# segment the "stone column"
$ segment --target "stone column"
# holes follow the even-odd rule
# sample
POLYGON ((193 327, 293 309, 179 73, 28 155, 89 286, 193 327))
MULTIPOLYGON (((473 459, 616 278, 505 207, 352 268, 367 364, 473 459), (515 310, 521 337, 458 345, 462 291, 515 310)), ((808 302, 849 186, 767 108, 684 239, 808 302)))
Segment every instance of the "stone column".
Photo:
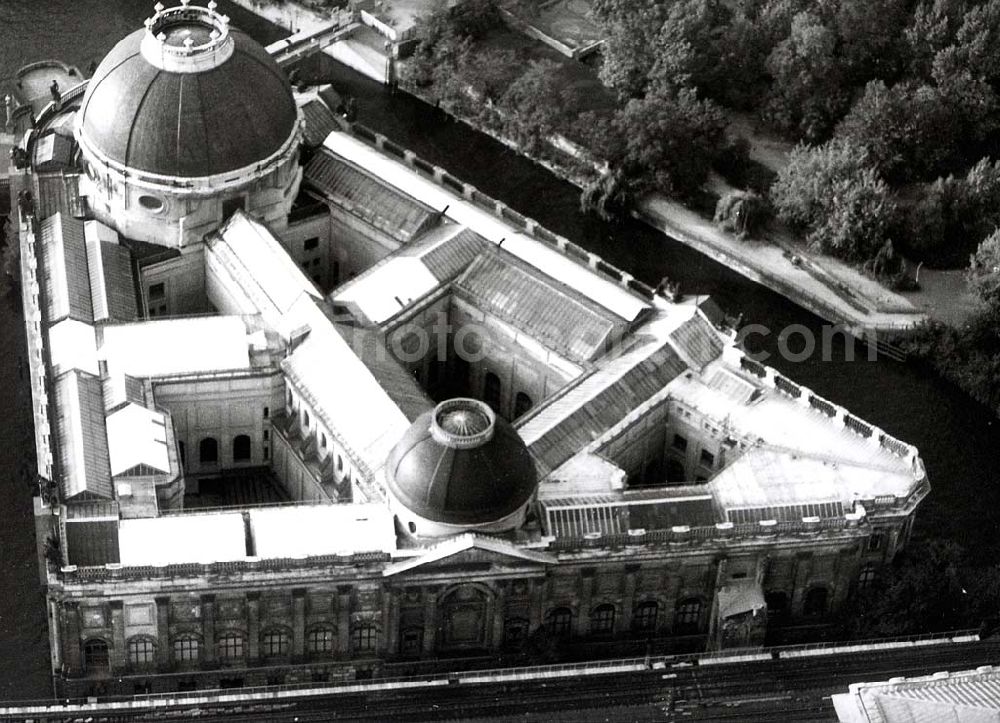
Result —
POLYGON ((126 653, 125 649, 126 643, 125 639, 123 601, 111 601, 110 606, 112 629, 112 645, 110 653, 110 667, 112 671, 119 671, 126 667, 126 653))
POLYGON ((68 602, 61 605, 59 616, 62 630, 63 660, 66 672, 70 675, 78 673, 82 670, 81 627, 79 604, 75 602, 68 602))
POLYGON ((169 621, 170 597, 158 597, 154 599, 156 604, 157 646, 156 651, 157 655, 156 659, 158 667, 163 668, 169 667, 171 659, 171 644, 169 632, 169 621))
POLYGON ((506 604, 507 590, 509 582, 505 580, 498 582, 495 592, 492 608, 493 612, 491 638, 488 642, 490 649, 499 649, 503 644, 504 623, 506 616, 506 604))
POLYGON ((260 593, 255 591, 246 593, 247 621, 247 655, 248 659, 251 663, 257 661, 260 657, 260 593))
POLYGON ((212 593, 201 596, 201 607, 203 647, 201 651, 201 658, 202 662, 210 664, 216 660, 215 608, 215 597, 212 593))
POLYGON ((437 602, 436 598, 438 590, 437 586, 429 586, 423 588, 424 602, 423 629, 423 652, 425 656, 432 656, 436 648, 436 633, 438 625, 437 616, 437 602))
POLYGON ((338 621, 338 643, 341 654, 346 656, 352 652, 350 646, 351 598, 352 588, 348 585, 338 586, 338 605, 337 609, 338 621))
POLYGON ((303 588, 297 588, 292 590, 292 654, 294 658, 298 659, 303 657, 305 652, 305 607, 307 590, 303 588))

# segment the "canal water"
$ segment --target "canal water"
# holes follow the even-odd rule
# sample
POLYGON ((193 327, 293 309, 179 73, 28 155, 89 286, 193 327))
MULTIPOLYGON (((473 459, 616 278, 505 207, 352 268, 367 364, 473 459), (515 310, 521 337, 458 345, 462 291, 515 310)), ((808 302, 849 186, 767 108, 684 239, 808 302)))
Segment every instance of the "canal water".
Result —
MULTIPOLYGON (((816 354, 802 362, 783 361, 777 354, 777 335, 782 328, 799 323, 819 335, 822 322, 808 312, 700 254, 635 222, 615 227, 578 213, 578 190, 500 144, 403 93, 395 94, 324 57, 307 69, 358 100, 359 120, 559 233, 584 246, 653 285, 666 275, 681 282, 684 292, 712 295, 725 311, 774 330, 768 338, 758 337, 755 349, 772 353, 769 363, 798 382, 839 403, 893 435, 919 446, 934 488, 918 518, 917 534, 954 540, 966 546, 983 563, 1000 559, 1000 436, 995 415, 922 367, 885 360, 870 363, 860 347, 854 361, 847 361, 843 342, 834 343, 830 360, 816 354)), ((30 486, 17 471, 20 452, 30 443, 30 406, 17 367, 25 349, 18 311, 13 305, 0 298, 0 403, 5 413, 0 420, 0 493, 6 501, 0 522, 0 699, 45 697, 50 694, 46 623, 35 568, 30 486)), ((120 37, 136 29, 152 11, 152 2, 131 0, 0 0, 0 85, 4 85, 24 63, 47 58, 59 58, 87 70, 92 61, 99 61, 120 37)), ((286 34, 225 1, 219 4, 236 25, 266 44, 286 34)))

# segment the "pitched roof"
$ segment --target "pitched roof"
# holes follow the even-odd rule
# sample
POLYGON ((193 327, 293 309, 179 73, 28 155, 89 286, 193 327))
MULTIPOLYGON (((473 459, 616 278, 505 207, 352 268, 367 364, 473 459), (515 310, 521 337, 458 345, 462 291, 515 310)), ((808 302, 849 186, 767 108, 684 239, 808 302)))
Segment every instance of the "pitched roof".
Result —
POLYGON ((436 213, 431 209, 411 198, 396 192, 382 182, 324 149, 320 149, 307 164, 304 171, 304 180, 331 201, 383 232, 403 243, 413 238, 436 213))
POLYGON ((59 376, 54 383, 55 429, 54 433, 58 459, 58 473, 63 498, 68 500, 82 495, 113 499, 113 493, 101 382, 97 377, 74 370, 59 376))
POLYGON ((106 421, 111 471, 113 476, 121 475, 141 466, 150 472, 170 473, 170 467, 167 442, 166 420, 163 414, 136 404, 129 404, 108 415, 106 421))
POLYGON ((662 339, 647 340, 645 343, 604 364, 597 370, 580 378, 533 412, 518 429, 539 464, 542 477, 569 459, 659 392, 688 367, 673 348, 662 339))
POLYGON ((94 319, 83 221, 72 218, 62 213, 57 213, 41 222, 40 249, 42 271, 41 276, 45 319, 49 324, 67 317, 87 323, 92 323, 94 319))
POLYGON ((606 352, 611 339, 622 334, 627 326, 625 320, 598 306, 573 290, 513 257, 502 252, 481 253, 455 283, 456 295, 474 306, 503 320, 549 347, 577 361, 589 361, 606 352))
POLYGON ((556 562, 556 558, 549 554, 528 549, 499 538, 478 535, 474 533, 463 533, 446 539, 434 545, 424 548, 424 555, 394 563, 383 569, 383 575, 387 577, 414 569, 426 564, 439 561, 468 550, 475 549, 538 564, 552 564, 556 562))
POLYGON ((336 116, 324 100, 320 98, 308 100, 301 108, 304 120, 304 141, 307 146, 316 147, 322 145, 328 135, 332 132, 340 129, 336 116))
POLYGON ((219 230, 209 236, 206 245, 206 267, 210 273, 216 267, 224 268, 252 308, 242 308, 240 313, 259 313, 277 323, 277 319, 287 312, 301 296, 321 297, 315 286, 292 259, 273 233, 265 225, 241 211, 237 211, 219 230))
POLYGON ((131 253, 127 247, 103 239, 92 222, 86 222, 85 227, 88 272, 90 283, 90 291, 95 320, 134 321, 139 317, 131 253))

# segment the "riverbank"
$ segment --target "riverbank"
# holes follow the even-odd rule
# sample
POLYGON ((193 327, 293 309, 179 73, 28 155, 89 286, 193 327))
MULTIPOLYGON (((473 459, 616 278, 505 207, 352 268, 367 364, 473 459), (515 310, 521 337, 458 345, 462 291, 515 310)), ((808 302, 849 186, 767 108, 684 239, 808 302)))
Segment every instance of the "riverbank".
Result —
MULTIPOLYGON (((776 292, 831 323, 843 325, 858 334, 904 335, 928 319, 928 310, 920 307, 910 297, 890 291, 857 270, 834 259, 814 257, 793 239, 767 238, 746 242, 716 228, 710 219, 666 197, 655 195, 640 202, 633 212, 636 218, 664 234, 735 270, 747 278, 776 292)), ((303 23, 322 23, 320 15, 294 2, 275 5, 263 0, 236 0, 244 7, 290 30, 304 28, 303 23)), ((586 180, 575 168, 535 154, 528 156, 565 180, 582 187, 586 180)), ((456 115, 459 120, 521 152, 513 142, 475 119, 456 115)), ((401 88, 435 106, 439 100, 411 87, 401 88)), ((570 161, 562 138, 550 143, 557 154, 562 153, 570 161)), ((343 62, 345 51, 335 47, 325 52, 343 62)), ((390 74, 368 72, 369 77, 379 79, 390 74)), ((369 52, 374 51, 369 43, 364 45, 369 52)), ((366 71, 349 62, 357 70, 366 71)), ((392 58, 383 56, 388 63, 392 58)))

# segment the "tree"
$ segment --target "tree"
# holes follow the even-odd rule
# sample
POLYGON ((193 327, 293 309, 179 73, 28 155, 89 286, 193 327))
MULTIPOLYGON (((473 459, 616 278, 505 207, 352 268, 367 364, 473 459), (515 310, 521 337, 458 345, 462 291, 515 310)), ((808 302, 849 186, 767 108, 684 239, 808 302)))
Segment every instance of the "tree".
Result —
POLYGON ((979 243, 1000 224, 1000 164, 984 158, 972 167, 963 179, 950 176, 919 188, 919 196, 905 205, 906 212, 901 220, 904 238, 908 239, 907 247, 911 254, 935 267, 962 267, 979 243))
POLYGON ((642 99, 632 99, 618 114, 615 120, 616 131, 624 140, 622 151, 623 157, 610 159, 614 166, 622 169, 634 194, 655 190, 670 196, 691 196, 705 180, 714 157, 724 145, 726 122, 721 110, 710 101, 698 99, 692 90, 684 89, 675 96, 661 93, 651 94, 642 99))
POLYGON ((650 87, 670 92, 689 85, 695 87, 704 95, 718 99, 725 97, 730 69, 724 66, 726 33, 732 18, 732 11, 720 0, 679 0, 672 5, 654 41, 655 60, 648 74, 650 87))
POLYGON ((946 172, 961 164, 962 151, 956 131, 960 124, 948 99, 934 86, 900 83, 889 88, 881 79, 868 83, 863 94, 836 128, 836 136, 868 149, 870 160, 885 179, 898 183, 931 178, 946 172))
POLYGON ((501 99, 500 104, 505 116, 504 126, 505 134, 529 154, 536 154, 541 150, 549 137, 554 134, 563 112, 562 101, 562 84, 558 81, 559 64, 550 60, 531 61, 527 70, 511 84, 501 99))
POLYGON ((1000 310, 1000 228, 998 228, 980 243, 975 253, 970 260, 969 279, 972 286, 977 295, 986 306, 995 310, 1000 310))
POLYGON ((860 86, 873 79, 895 80, 905 68, 907 47, 899 28, 904 26, 908 18, 907 0, 839 0, 833 21, 840 40, 838 52, 842 60, 846 82, 852 86, 860 86))
POLYGON ((936 55, 950 45, 964 16, 965 8, 965 0, 933 0, 921 2, 915 10, 912 21, 903 34, 907 42, 910 60, 910 74, 917 78, 929 79, 933 62, 936 55))
POLYGON ((793 17, 790 35, 776 46, 768 57, 767 68, 773 80, 766 108, 766 116, 776 128, 792 136, 813 142, 825 138, 848 106, 850 96, 842 81, 842 65, 837 53, 837 37, 835 32, 824 24, 818 16, 810 12, 800 12, 793 17))
POLYGON ((625 99, 643 96, 646 90, 648 74, 656 59, 655 39, 667 14, 667 5, 661 0, 594 0, 591 11, 593 16, 604 32, 606 40, 602 53, 603 60, 599 74, 602 81, 617 92, 620 98, 625 99))
POLYGON ((888 187, 871 165, 866 149, 841 140, 834 140, 815 148, 800 146, 794 150, 787 165, 781 172, 771 191, 771 197, 779 216, 797 230, 807 232, 806 241, 814 248, 850 261, 862 262, 872 257, 886 242, 895 209, 888 187))

